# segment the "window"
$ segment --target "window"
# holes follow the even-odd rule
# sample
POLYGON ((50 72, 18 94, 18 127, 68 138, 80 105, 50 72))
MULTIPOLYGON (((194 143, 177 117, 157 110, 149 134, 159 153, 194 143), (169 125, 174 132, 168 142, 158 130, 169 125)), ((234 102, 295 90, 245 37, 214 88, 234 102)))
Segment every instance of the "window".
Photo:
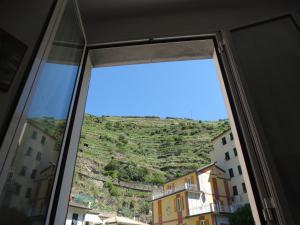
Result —
POLYGON ((233 148, 234 155, 237 156, 237 152, 236 148, 233 148))
POLYGON ((227 137, 223 137, 222 140, 222 144, 225 145, 227 143, 226 138, 227 137))
POLYGON ((26 198, 30 198, 31 197, 32 189, 33 188, 27 188, 25 195, 26 198))
POLYGON ((231 168, 228 170, 230 177, 234 177, 234 173, 232 168, 231 168))
POLYGON ((242 176, 242 170, 240 165, 237 166, 240 176, 241 174, 242 176))
POLYGON ((243 192, 246 193, 247 193, 247 191, 245 183, 242 183, 243 192))
POLYGON ((226 152, 225 155, 225 160, 230 160, 230 156, 229 152, 226 152))
POLYGON ((42 136, 41 140, 41 144, 43 144, 44 146, 46 139, 46 137, 44 136, 42 136))
POLYGON ((35 179, 37 171, 36 169, 33 169, 31 174, 31 178, 34 179, 35 179))
POLYGON ((24 166, 23 165, 20 171, 20 175, 22 176, 26 176, 26 172, 27 168, 24 166))
POLYGON ((37 152, 36 159, 36 160, 40 161, 41 159, 41 152, 37 152))
POLYGON ((37 135, 37 133, 38 132, 34 131, 32 133, 32 137, 31 135, 32 139, 36 139, 37 135))
POLYGON ((233 191, 233 195, 236 196, 238 195, 238 191, 237 186, 232 186, 233 191))
POLYGON ((234 138, 232 133, 230 133, 230 140, 233 140, 234 138))
POLYGON ((176 198, 176 203, 177 211, 182 211, 181 199, 180 198, 176 198))
POLYGON ((30 147, 28 147, 28 148, 25 155, 27 156, 31 156, 33 149, 30 147))
POLYGON ((72 217, 72 221, 71 225, 77 225, 78 217, 79 215, 77 213, 73 213, 72 217))
POLYGON ((21 185, 17 184, 16 183, 15 190, 15 195, 19 195, 21 191, 21 185))

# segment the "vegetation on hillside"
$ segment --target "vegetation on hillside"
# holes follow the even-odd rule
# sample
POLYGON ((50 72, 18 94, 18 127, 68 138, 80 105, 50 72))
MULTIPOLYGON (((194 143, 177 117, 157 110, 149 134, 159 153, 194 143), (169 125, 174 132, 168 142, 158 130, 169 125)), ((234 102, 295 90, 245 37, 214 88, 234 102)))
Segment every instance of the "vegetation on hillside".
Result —
POLYGON ((164 182, 210 163, 209 154, 212 147, 211 139, 229 128, 228 120, 210 121, 203 121, 187 119, 150 117, 113 117, 105 116, 99 117, 87 114, 85 114, 80 141, 75 173, 73 181, 72 196, 92 196, 95 200, 91 206, 96 209, 116 212, 120 215, 132 217, 134 215, 139 215, 145 221, 150 221, 146 217, 151 207, 149 202, 152 189, 156 189, 164 182))

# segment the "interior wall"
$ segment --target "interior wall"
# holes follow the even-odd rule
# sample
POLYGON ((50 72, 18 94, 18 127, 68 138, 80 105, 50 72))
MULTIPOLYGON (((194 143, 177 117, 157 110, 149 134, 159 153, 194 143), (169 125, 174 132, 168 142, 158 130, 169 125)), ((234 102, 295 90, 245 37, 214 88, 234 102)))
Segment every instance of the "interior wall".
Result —
MULTIPOLYGON (((135 40, 145 38, 161 37, 176 36, 194 34, 208 34, 223 29, 227 29, 251 23, 289 11, 293 11, 297 8, 300 9, 300 6, 295 3, 281 1, 283 3, 263 1, 264 3, 258 3, 244 6, 228 4, 228 6, 219 7, 218 4, 213 4, 202 8, 200 7, 191 11, 172 13, 155 14, 155 12, 151 15, 144 15, 128 17, 111 17, 99 18, 89 17, 83 14, 83 21, 88 41, 89 44, 93 44, 120 41, 135 40)), ((79 4, 84 4, 84 0, 79 0, 79 4)))
POLYGON ((21 1, 15 0, 0 0, 0 28, 7 32, 27 46, 27 49, 19 69, 8 91, 6 92, 0 90, 0 144, 1 144, 4 133, 11 117, 19 95, 20 95, 20 91, 28 74, 31 65, 32 57, 35 53, 39 45, 39 41, 42 36, 47 20, 53 4, 57 0, 46 0, 48 1, 32 0, 21 1))

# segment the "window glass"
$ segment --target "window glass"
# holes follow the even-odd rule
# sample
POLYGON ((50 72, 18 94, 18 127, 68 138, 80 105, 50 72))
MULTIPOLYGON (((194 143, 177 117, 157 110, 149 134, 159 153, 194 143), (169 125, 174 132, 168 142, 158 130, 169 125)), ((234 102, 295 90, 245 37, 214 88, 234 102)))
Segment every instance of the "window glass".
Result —
POLYGON ((78 74, 79 67, 84 46, 84 41, 80 27, 77 23, 76 16, 73 5, 73 1, 69 1, 56 34, 48 55, 43 58, 43 63, 39 69, 34 90, 32 90, 33 96, 27 104, 28 108, 26 115, 26 121, 22 125, 23 127, 22 136, 18 138, 18 146, 12 163, 10 168, 11 174, 10 179, 6 178, 6 183, 0 195, 0 212, 9 212, 1 215, 0 225, 8 224, 13 225, 42 225, 47 211, 57 164, 59 157, 73 93, 78 74), (12 223, 11 221, 12 214, 14 218, 12 223))
POLYGON ((236 156, 237 156, 237 152, 236 148, 233 148, 234 154, 236 156))
POLYGON ((234 177, 234 173, 232 168, 231 168, 228 170, 229 172, 230 177, 234 177))
POLYGON ((222 144, 225 145, 227 143, 226 138, 227 137, 223 137, 222 140, 222 144))
POLYGON ((242 170, 240 165, 237 166, 240 176, 241 174, 242 176, 242 170))
POLYGON ((41 144, 45 144, 46 139, 45 136, 42 136, 41 140, 41 144))
POLYGON ((244 193, 247 193, 247 191, 245 183, 242 183, 242 186, 244 193))
POLYGON ((226 152, 225 155, 225 160, 229 160, 230 158, 229 152, 226 152))
POLYGON ((233 194, 234 196, 238 195, 238 191, 237 186, 232 186, 233 190, 233 194))

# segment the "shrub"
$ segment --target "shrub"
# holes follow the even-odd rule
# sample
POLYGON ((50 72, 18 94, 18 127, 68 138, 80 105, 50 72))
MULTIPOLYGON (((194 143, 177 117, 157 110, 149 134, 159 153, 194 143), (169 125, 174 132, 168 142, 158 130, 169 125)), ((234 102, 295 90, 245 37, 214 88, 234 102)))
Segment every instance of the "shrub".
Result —
POLYGON ((252 214, 250 206, 250 204, 247 204, 235 211, 235 213, 231 214, 229 217, 230 225, 255 225, 255 223, 252 214))

